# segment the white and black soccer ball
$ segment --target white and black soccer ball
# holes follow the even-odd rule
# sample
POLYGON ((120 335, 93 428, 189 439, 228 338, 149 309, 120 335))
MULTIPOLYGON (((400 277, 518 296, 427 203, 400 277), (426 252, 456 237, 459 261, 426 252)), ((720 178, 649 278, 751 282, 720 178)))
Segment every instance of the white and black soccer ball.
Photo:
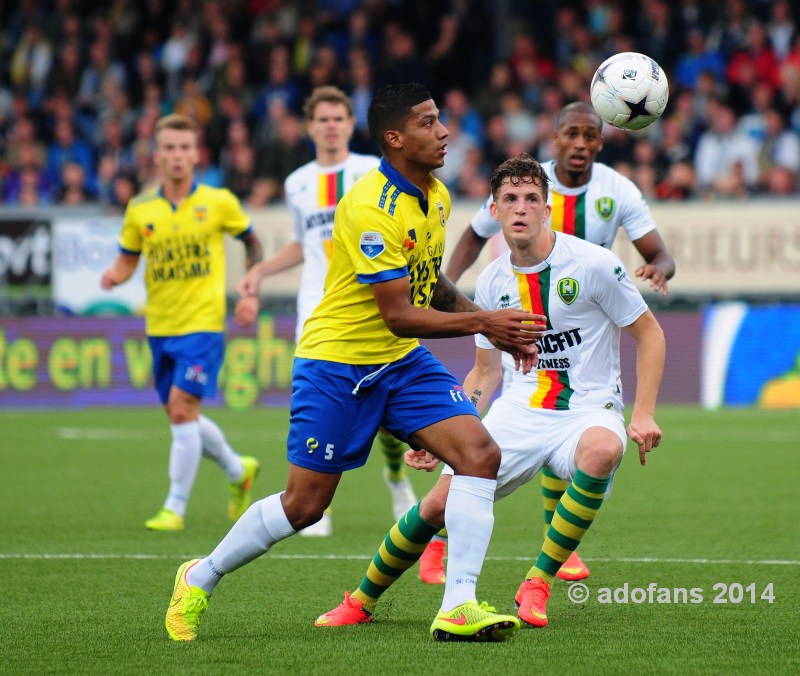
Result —
POLYGON ((604 121, 618 128, 628 130, 638 130, 647 127, 662 115, 667 105, 669 94, 668 82, 665 73, 656 61, 644 54, 633 52, 623 52, 610 57, 599 66, 593 77, 590 88, 591 101, 594 108, 604 121))

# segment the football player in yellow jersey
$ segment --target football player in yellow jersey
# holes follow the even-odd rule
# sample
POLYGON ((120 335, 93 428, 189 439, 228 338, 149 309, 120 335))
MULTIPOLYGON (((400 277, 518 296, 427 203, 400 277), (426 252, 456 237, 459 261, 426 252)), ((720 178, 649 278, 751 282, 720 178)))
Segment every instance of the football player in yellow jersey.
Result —
MULTIPOLYGON (((316 159, 291 172, 285 183, 286 202, 292 217, 293 239, 271 257, 254 266, 239 284, 239 292, 244 296, 257 295, 261 279, 304 263, 298 296, 296 335, 298 342, 306 320, 323 296, 323 284, 332 248, 332 230, 336 204, 360 177, 379 164, 379 157, 352 153, 349 148, 355 124, 350 97, 337 87, 322 86, 314 89, 304 105, 308 133, 314 143, 316 159)), ((395 521, 406 513, 417 501, 405 469, 403 455, 407 447, 382 429, 374 441, 385 457, 384 479, 392 498, 392 511, 395 521)), ((332 512, 329 508, 318 522, 302 530, 301 536, 329 536, 333 534, 332 512)))
MULTIPOLYGON (((325 295, 306 324, 295 357, 288 442, 289 473, 286 489, 253 504, 207 557, 186 562, 179 567, 166 617, 166 629, 173 640, 193 641, 209 597, 222 577, 267 552, 273 545, 320 519, 331 501, 343 472, 365 464, 374 436, 381 425, 414 448, 426 448, 454 468, 445 519, 450 535, 449 573, 442 605, 429 631, 438 640, 503 640, 519 629, 518 619, 477 603, 476 584, 493 526, 493 499, 500 452, 458 382, 417 339, 482 334, 514 355, 527 373, 536 359, 535 341, 542 333, 543 316, 519 310, 481 311, 440 274, 446 221, 451 205, 446 188, 430 174, 445 162, 448 132, 429 93, 418 83, 385 86, 373 95, 368 116, 370 131, 383 153, 381 164, 353 186, 336 208, 332 257, 325 284, 325 295)), ((416 504, 392 529, 393 544, 401 553, 391 561, 397 568, 410 566, 415 558, 402 552, 420 552, 437 528, 423 521, 416 504)), ((340 609, 366 623, 371 616, 362 599, 346 597, 340 609)), ((328 614, 316 622, 324 627, 340 624, 328 614)))
MULTIPOLYGON (((228 444, 219 426, 201 413, 201 398, 215 396, 218 373, 224 357, 225 275, 224 232, 244 242, 249 266, 261 260, 261 246, 238 200, 230 191, 197 184, 192 174, 198 159, 196 128, 192 119, 181 115, 167 115, 156 124, 154 161, 161 174, 160 185, 133 198, 127 206, 120 236, 120 255, 101 277, 101 288, 109 289, 128 280, 144 256, 147 297, 145 309, 146 331, 151 349, 156 390, 170 420, 172 437, 169 465, 170 490, 162 509, 144 524, 148 529, 162 531, 183 530, 185 513, 201 457, 209 457, 223 469, 229 484, 228 515, 235 521, 249 505, 251 484, 260 467, 256 458, 238 455, 228 444)), ((256 298, 245 298, 236 305, 236 318, 242 325, 254 322, 258 311, 256 298)))

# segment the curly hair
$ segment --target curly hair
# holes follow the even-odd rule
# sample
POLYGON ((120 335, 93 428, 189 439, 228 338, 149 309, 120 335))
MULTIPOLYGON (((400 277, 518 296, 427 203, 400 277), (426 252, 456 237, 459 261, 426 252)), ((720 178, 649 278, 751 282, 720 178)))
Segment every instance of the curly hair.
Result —
POLYGON ((491 189, 493 198, 496 199, 500 189, 506 178, 514 186, 522 184, 532 183, 542 188, 544 199, 547 200, 549 179, 539 162, 527 153, 522 153, 501 163, 493 174, 490 180, 491 189))

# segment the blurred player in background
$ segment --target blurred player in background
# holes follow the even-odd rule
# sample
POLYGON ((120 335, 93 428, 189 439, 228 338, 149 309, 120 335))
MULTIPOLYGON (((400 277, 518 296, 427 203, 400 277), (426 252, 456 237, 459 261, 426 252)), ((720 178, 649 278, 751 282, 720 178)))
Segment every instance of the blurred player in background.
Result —
MULTIPOLYGON (((383 152, 382 161, 345 195, 336 209, 332 254, 323 299, 307 321, 295 354, 288 447, 289 470, 286 490, 252 504, 208 557, 184 562, 178 569, 165 625, 172 640, 193 641, 210 596, 223 577, 269 551, 271 547, 320 519, 334 496, 343 472, 363 466, 381 424, 415 448, 426 448, 453 467, 446 519, 450 537, 450 568, 459 572, 448 579, 441 608, 429 630, 436 639, 502 640, 519 630, 517 617, 498 614, 476 602, 476 585, 493 526, 493 495, 500 452, 456 380, 416 337, 439 338, 484 333, 513 355, 529 371, 537 354, 533 344, 541 332, 542 316, 519 310, 481 311, 440 273, 450 201, 446 187, 430 173, 444 164, 448 135, 432 97, 421 84, 385 86, 373 95, 368 114, 370 133, 383 152)), ((419 553, 437 529, 422 521, 414 505, 397 533, 398 559, 392 564, 400 566, 410 550, 419 553)))
MULTIPOLYGON (((240 239, 245 244, 248 266, 261 260, 261 246, 237 198, 229 191, 195 183, 193 171, 198 159, 196 127, 192 119, 181 115, 167 115, 156 124, 154 161, 160 172, 160 185, 133 198, 126 208, 119 243, 120 255, 101 277, 101 288, 108 290, 129 280, 144 255, 147 298, 145 309, 146 330, 152 355, 155 386, 170 421, 172 438, 169 465, 170 488, 162 509, 144 524, 149 530, 172 531, 184 529, 184 517, 202 455, 220 465, 229 483, 228 516, 235 521, 249 505, 251 485, 260 467, 256 458, 236 454, 217 425, 201 413, 201 400, 216 395, 217 376, 224 357, 225 291, 224 233, 240 239)), ((241 325, 252 323, 257 317, 257 299, 247 298, 238 302, 235 316, 241 325)))
MULTIPOLYGON (((652 288, 666 296, 668 292, 667 283, 675 274, 675 262, 660 236, 643 195, 633 182, 605 164, 595 161, 603 146, 602 121, 589 103, 575 102, 562 107, 557 117, 553 136, 556 158, 541 164, 551 182, 549 202, 552 210, 550 224, 552 230, 569 234, 610 249, 619 229, 623 229, 645 262, 633 273, 640 279, 649 281, 652 288)), ((446 275, 455 282, 473 264, 488 240, 500 231, 500 223, 491 217, 490 208, 492 200, 491 194, 462 235, 449 258, 446 275)), ((420 561, 420 576, 426 583, 443 582, 446 535, 435 537, 420 561)), ((555 508, 568 486, 545 467, 541 476, 545 532, 549 528, 555 508)), ((557 575, 564 580, 580 580, 589 576, 590 571, 575 551, 557 575)), ((504 357, 506 382, 510 377, 514 364, 504 357)))
MULTIPOLYGON (((531 626, 542 627, 548 624, 546 607, 554 577, 585 535, 610 488, 613 474, 624 454, 626 442, 620 375, 619 335, 622 328, 637 344, 637 391, 628 434, 639 447, 640 462, 644 465, 646 454, 659 445, 662 434, 653 417, 666 354, 663 332, 615 253, 548 228, 547 177, 539 163, 523 154, 502 164, 493 175, 490 214, 499 221, 509 250, 489 265, 478 278, 475 302, 484 309, 516 308, 547 316, 547 330, 540 340, 539 362, 531 373, 516 372, 483 421, 502 451, 495 498, 502 498, 530 480, 544 466, 569 486, 558 502, 542 548, 515 597, 520 618, 531 626)), ((395 529, 404 529, 402 520, 386 537, 357 590, 342 605, 317 619, 321 627, 369 623, 380 596, 411 564, 405 551, 402 570, 396 566, 395 529)), ((479 410, 485 410, 502 379, 501 353, 483 336, 476 335, 476 361, 464 384, 464 390, 479 410)), ((430 527, 443 524, 449 505, 452 468, 445 467, 438 482, 415 509, 430 527)), ((406 452, 410 465, 431 471, 439 461, 424 450, 406 452)), ((459 572, 448 561, 447 584, 459 572)))
MULTIPOLYGON (((238 289, 242 297, 257 296, 261 279, 304 263, 297 302, 296 342, 299 343, 305 322, 323 297, 324 282, 332 252, 332 236, 335 208, 339 201, 358 179, 377 166, 380 160, 376 156, 353 153, 348 149, 355 125, 350 98, 341 90, 331 85, 315 88, 305 103, 304 108, 308 132, 315 145, 316 159, 302 166, 289 175, 285 182, 286 202, 292 217, 293 239, 273 256, 254 266, 240 282, 238 289)), ((395 521, 417 501, 405 470, 403 456, 406 446, 382 429, 375 440, 385 456, 384 479, 391 493, 395 521)), ((330 508, 318 522, 302 530, 300 534, 308 536, 330 536, 334 530, 330 508)))

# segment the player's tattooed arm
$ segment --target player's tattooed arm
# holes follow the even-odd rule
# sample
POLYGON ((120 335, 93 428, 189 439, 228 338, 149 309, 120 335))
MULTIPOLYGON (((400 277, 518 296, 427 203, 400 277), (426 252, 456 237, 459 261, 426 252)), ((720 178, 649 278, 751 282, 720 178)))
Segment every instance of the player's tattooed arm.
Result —
POLYGON ((474 389, 470 396, 470 400, 473 404, 473 405, 477 407, 481 397, 483 393, 481 389, 474 389))
POLYGON ((479 306, 461 292, 457 288, 445 275, 440 274, 433 292, 431 303, 431 307, 437 310, 445 312, 474 312, 480 310, 479 306))

